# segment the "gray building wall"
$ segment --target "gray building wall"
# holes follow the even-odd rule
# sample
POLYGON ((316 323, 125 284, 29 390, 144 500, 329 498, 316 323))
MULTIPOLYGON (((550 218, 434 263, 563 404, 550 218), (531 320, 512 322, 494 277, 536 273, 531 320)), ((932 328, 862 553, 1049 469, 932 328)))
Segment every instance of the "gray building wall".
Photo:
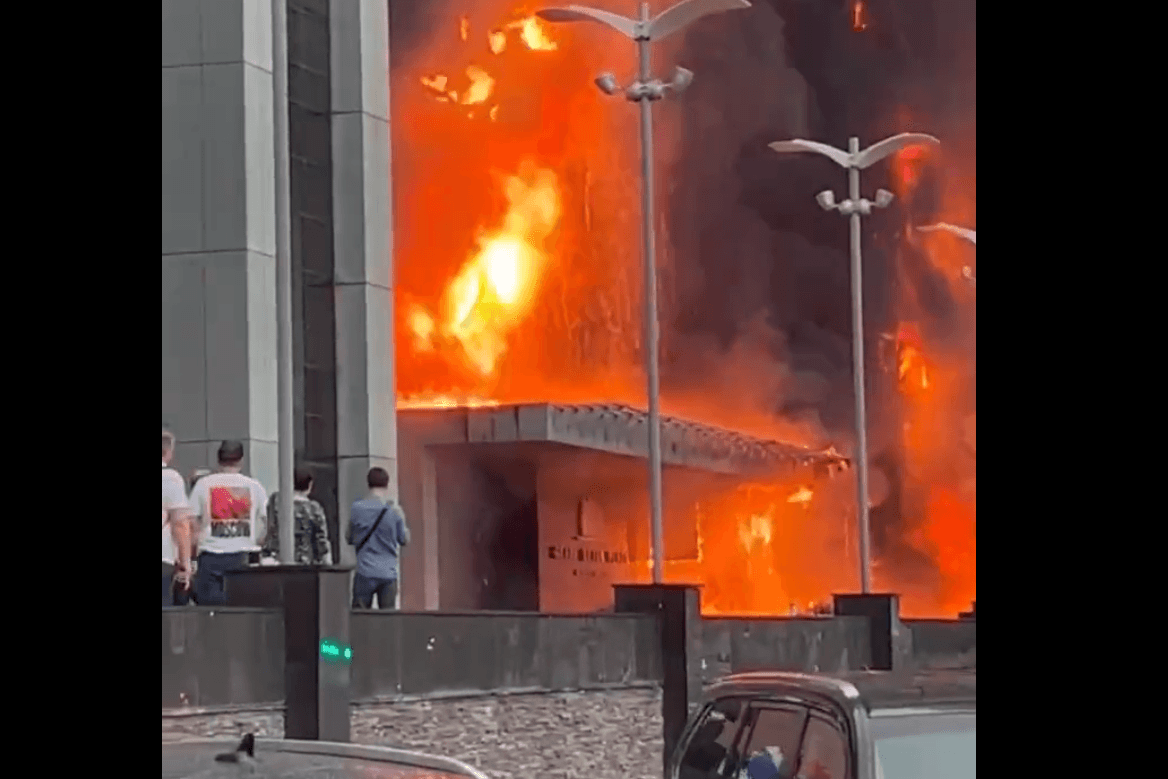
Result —
MULTIPOLYGON (((375 464, 389 470, 393 493, 397 491, 394 349, 391 176, 390 167, 389 21, 387 0, 329 0, 331 97, 332 191, 334 230, 334 286, 336 349, 336 423, 340 527, 347 525, 349 504, 366 493, 366 473, 375 464)), ((354 562, 352 547, 342 544, 342 562, 354 562)))
POLYGON ((219 441, 226 438, 243 439, 247 449, 246 470, 269 485, 276 477, 274 195, 273 101, 270 5, 240 0, 163 0, 162 9, 162 419, 177 435, 176 464, 185 471, 213 461, 219 441))
POLYGON ((330 31, 329 0, 288 0, 289 115, 291 250, 293 294, 293 359, 295 460, 311 469, 314 479, 313 495, 323 504, 329 521, 329 534, 334 550, 343 534, 338 524, 336 366, 332 180, 330 31))
MULTIPOLYGON (((245 441, 245 470, 274 492, 277 480, 274 164, 271 6, 268 0, 163 0, 162 245, 162 417, 178 438, 175 464, 183 472, 213 463, 219 442, 228 437, 245 441)), ((367 468, 377 464, 390 470, 393 490, 397 485, 393 335, 392 224, 389 132, 388 11, 385 0, 288 0, 295 406, 296 459, 312 468, 336 538, 343 534, 349 503, 364 493, 367 468)), ((341 544, 342 560, 351 559, 351 549, 341 544)))

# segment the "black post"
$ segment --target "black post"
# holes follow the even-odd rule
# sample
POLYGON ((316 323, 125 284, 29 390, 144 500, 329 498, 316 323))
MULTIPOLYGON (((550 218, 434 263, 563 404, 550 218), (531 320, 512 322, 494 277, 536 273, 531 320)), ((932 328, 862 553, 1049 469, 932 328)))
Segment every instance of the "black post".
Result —
POLYGON ((904 627, 899 618, 899 596, 894 594, 837 594, 833 596, 834 614, 840 616, 865 616, 869 622, 871 669, 876 670, 899 670, 909 666, 912 657, 911 632, 904 627))
POLYGON ((293 566, 281 565, 251 567, 228 574, 226 591, 228 606, 275 608, 283 609, 285 630, 285 739, 350 742, 350 684, 352 653, 350 641, 350 566, 293 566))
POLYGON ((700 613, 700 589, 697 585, 675 584, 615 584, 615 612, 620 613, 651 613, 659 616, 659 642, 663 690, 662 709, 664 742, 663 771, 667 769, 689 714, 690 704, 698 700, 702 692, 700 669, 701 618, 700 613))

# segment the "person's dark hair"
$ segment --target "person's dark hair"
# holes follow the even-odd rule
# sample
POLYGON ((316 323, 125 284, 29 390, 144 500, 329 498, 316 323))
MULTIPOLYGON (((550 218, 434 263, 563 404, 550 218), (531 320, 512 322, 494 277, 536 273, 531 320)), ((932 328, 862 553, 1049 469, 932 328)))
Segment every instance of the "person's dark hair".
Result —
POLYGON ((220 465, 234 466, 241 462, 244 457, 244 447, 242 442, 234 440, 224 440, 218 450, 218 461, 220 465))
POLYGON ((380 467, 374 467, 369 470, 367 478, 367 483, 370 489, 379 488, 386 488, 389 484, 389 475, 387 471, 380 467))
POLYGON ((294 471, 294 487, 296 491, 305 491, 310 489, 313 481, 312 473, 307 468, 301 467, 297 467, 294 471))

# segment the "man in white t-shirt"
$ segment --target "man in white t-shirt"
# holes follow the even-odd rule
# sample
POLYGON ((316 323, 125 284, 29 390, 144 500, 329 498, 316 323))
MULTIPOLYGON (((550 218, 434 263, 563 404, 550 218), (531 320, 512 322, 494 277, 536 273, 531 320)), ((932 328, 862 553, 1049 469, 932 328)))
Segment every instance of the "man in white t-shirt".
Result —
POLYGON ((169 465, 173 457, 175 440, 174 435, 164 429, 162 433, 162 607, 175 606, 174 586, 188 588, 190 579, 190 511, 183 480, 180 474, 169 465))
POLYGON ((240 473, 245 449, 240 441, 224 441, 218 451, 219 471, 201 478, 192 489, 190 502, 197 524, 197 568, 194 580, 194 598, 200 606, 225 605, 225 580, 226 572, 247 566, 249 553, 258 552, 265 538, 266 528, 267 493, 258 481, 240 473))

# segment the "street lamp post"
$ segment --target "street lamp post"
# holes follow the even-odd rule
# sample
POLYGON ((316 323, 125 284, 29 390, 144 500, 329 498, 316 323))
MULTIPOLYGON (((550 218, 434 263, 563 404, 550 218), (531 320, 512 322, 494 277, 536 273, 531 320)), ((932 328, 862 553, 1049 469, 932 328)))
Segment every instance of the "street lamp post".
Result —
POLYGON ((648 440, 653 576, 653 583, 662 583, 663 577, 662 465, 661 460, 659 390, 659 334, 653 205, 653 147, 651 103, 662 98, 669 89, 679 94, 692 82, 693 72, 677 66, 669 83, 651 78, 650 44, 675 33, 702 17, 718 12, 749 8, 748 0, 685 0, 652 18, 648 2, 641 2, 639 19, 632 19, 607 11, 573 5, 536 11, 536 16, 550 22, 590 21, 602 24, 619 32, 636 43, 639 57, 638 79, 623 90, 613 74, 601 74, 594 82, 605 94, 614 95, 623 92, 627 100, 640 103, 640 136, 642 151, 642 244, 643 249, 645 358, 648 389, 648 440))
POLYGON ((861 251, 861 217, 871 214, 873 208, 885 208, 893 201, 893 194, 885 189, 877 190, 874 202, 860 197, 860 171, 906 147, 940 143, 935 137, 918 133, 903 133, 883 140, 861 151, 858 137, 849 138, 848 150, 844 151, 819 142, 798 139, 771 143, 769 148, 780 153, 795 153, 812 152, 826 156, 848 171, 848 199, 836 204, 832 190, 821 192, 816 198, 823 210, 836 210, 850 219, 851 293, 853 328, 853 360, 856 446, 854 456, 857 477, 857 514, 859 537, 859 564, 862 593, 871 592, 867 440, 864 365, 862 266, 861 251))
POLYGON ((915 228, 921 232, 929 232, 942 231, 951 233, 968 241, 972 244, 976 245, 976 231, 971 229, 957 226, 946 223, 939 223, 932 225, 915 228))
MULTIPOLYGON (((947 223, 939 223, 934 225, 918 227, 917 230, 921 232, 930 232, 941 231, 950 233, 964 239, 976 246, 976 231, 971 229, 957 226, 947 223)), ((962 274, 972 285, 976 285, 976 279, 972 270, 969 266, 962 267, 962 274)))

